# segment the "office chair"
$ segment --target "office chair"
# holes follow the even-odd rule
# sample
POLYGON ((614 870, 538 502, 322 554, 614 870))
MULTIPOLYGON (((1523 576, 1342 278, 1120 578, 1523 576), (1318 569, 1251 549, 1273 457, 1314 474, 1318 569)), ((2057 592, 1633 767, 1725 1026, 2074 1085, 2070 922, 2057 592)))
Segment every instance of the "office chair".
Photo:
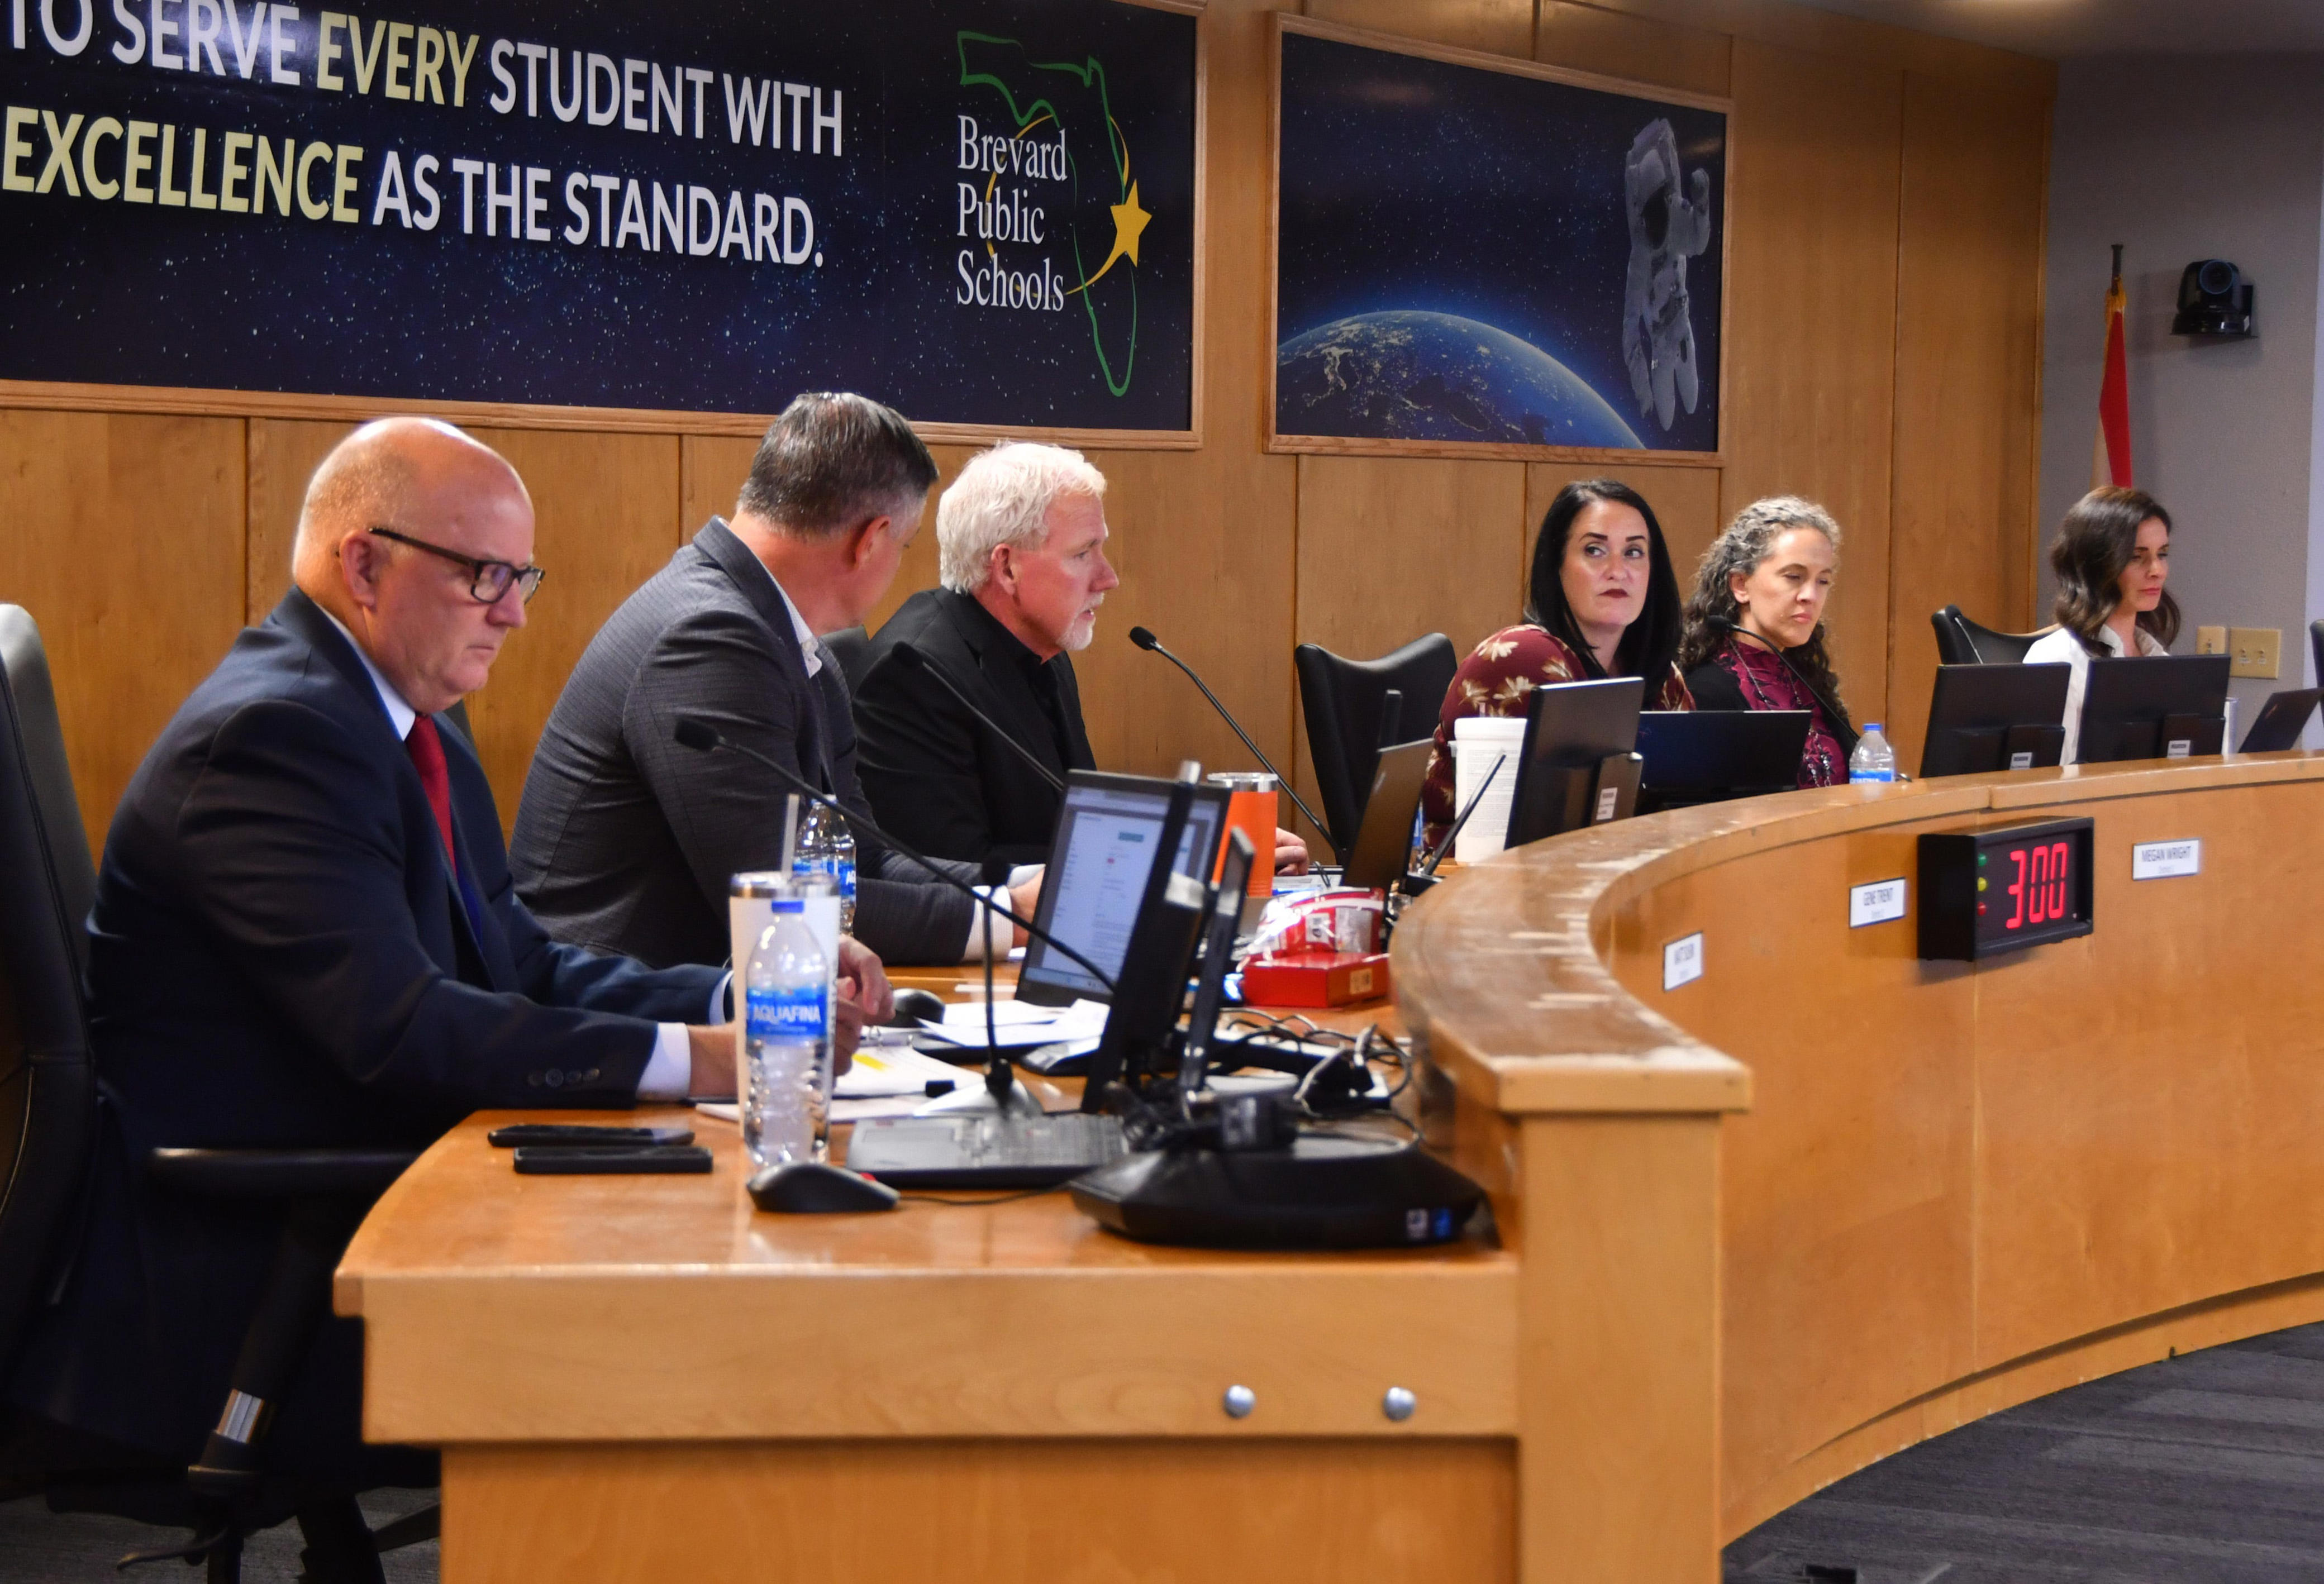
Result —
POLYGON ((1375 660, 1352 660, 1305 642, 1296 647, 1295 658, 1311 756, 1333 843, 1343 865, 1360 827, 1381 747, 1430 734, 1458 667, 1458 654, 1445 635, 1434 632, 1375 660), (1390 694, 1397 700, 1393 714, 1387 707, 1390 694))
MULTIPOLYGON (((0 872, 11 877, 0 892, 0 1379, 42 1305, 60 1302, 73 1275, 82 1197, 93 1176, 104 1089, 96 1072, 81 993, 82 938, 95 883, 38 629, 23 608, 0 603, 0 872)), ((162 1467, 116 1449, 66 1443, 34 1425, 10 1425, 5 1474, 48 1494, 52 1505, 189 1524, 197 1533, 189 1543, 141 1556, 204 1561, 211 1584, 236 1581, 244 1536, 296 1515, 307 1540, 306 1570, 313 1584, 380 1580, 377 1547, 350 1492, 309 1489, 260 1474, 257 1462, 268 1415, 246 1410, 280 1399, 328 1308, 330 1274, 364 1210, 415 1156, 410 1151, 158 1149, 145 1165, 149 1182, 167 1192, 284 1205, 282 1237, 235 1367, 220 1425, 258 1421, 246 1440, 217 1431, 193 1469, 162 1467)), ((432 1512, 403 1522, 403 1543, 434 1533, 432 1512)))
POLYGON ((2055 623, 2028 633, 2011 633, 1987 628, 1965 617, 1957 605, 1950 604, 1931 615, 1941 661, 1945 665, 2022 663, 2027 651, 2038 639, 2055 630, 2055 623))
POLYGON ((859 625, 822 636, 821 641, 837 661, 852 695, 858 690, 872 662, 871 638, 865 627, 859 625))
POLYGON ((2324 681, 2324 620, 2311 622, 2310 629, 2312 653, 2316 668, 2315 675, 2320 681, 2324 681))

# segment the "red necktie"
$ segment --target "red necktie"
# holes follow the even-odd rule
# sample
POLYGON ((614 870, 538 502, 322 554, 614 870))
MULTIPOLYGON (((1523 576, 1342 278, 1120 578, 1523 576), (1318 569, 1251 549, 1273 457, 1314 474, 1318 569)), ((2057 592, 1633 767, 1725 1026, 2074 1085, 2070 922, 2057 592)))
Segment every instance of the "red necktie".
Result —
POLYGON ((457 869, 446 758, 433 717, 421 714, 406 739, 407 750, 425 791, 444 843, 447 869, 456 877, 457 869))

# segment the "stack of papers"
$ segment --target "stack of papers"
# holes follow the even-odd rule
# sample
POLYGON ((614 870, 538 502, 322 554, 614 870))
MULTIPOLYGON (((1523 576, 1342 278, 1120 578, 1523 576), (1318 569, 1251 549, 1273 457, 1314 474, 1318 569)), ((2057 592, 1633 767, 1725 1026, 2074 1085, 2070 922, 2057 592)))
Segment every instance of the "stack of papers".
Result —
MULTIPOLYGON (((991 1008, 994 1039, 1002 1049, 1096 1040, 1102 1033, 1109 1011, 1106 1003, 1079 999, 1062 1009, 1014 1000, 994 1002, 991 1008)), ((947 1004, 942 1020, 922 1020, 923 1036, 974 1050, 987 1049, 986 1007, 982 1002, 947 1004)))

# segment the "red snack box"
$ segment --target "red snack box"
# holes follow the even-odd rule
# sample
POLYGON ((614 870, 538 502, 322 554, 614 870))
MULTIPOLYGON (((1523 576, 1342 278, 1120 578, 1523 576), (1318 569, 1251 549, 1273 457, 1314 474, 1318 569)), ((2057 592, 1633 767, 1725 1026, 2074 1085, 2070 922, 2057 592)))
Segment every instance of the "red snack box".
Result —
POLYGON ((1253 1007, 1337 1007, 1385 996, 1391 990, 1388 956, 1383 953, 1298 953, 1256 955, 1247 961, 1242 971, 1243 1002, 1253 1007))

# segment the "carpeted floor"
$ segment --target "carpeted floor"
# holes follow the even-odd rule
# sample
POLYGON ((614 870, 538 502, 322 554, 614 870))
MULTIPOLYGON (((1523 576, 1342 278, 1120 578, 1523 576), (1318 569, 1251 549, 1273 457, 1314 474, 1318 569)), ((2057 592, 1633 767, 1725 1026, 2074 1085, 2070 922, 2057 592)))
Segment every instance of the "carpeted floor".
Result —
MULTIPOLYGON (((37 1498, 0 1503, 0 1584, 97 1584, 102 1580, 174 1584, 199 1579, 200 1573, 176 1562, 154 1563, 123 1575, 114 1566, 124 1552, 175 1543, 185 1535, 125 1521, 85 1514, 53 1514, 37 1498)), ((243 1576, 246 1584, 297 1584, 301 1539, 295 1522, 252 1536, 244 1549, 243 1576)), ((436 1584, 439 1574, 439 1543, 431 1540, 392 1552, 381 1560, 388 1584, 436 1584)), ((435 1504, 435 1491, 386 1490, 364 1497, 361 1505, 373 1529, 435 1504)))
POLYGON ((2324 1584, 2324 1324, 2274 1333, 2106 1378, 1999 1414, 1876 1464, 1783 1513, 1727 1548, 1726 1582, 1802 1579, 1805 1564, 1856 1568, 1860 1584, 2053 1584, 2097 1580, 2162 1584, 2324 1584))

